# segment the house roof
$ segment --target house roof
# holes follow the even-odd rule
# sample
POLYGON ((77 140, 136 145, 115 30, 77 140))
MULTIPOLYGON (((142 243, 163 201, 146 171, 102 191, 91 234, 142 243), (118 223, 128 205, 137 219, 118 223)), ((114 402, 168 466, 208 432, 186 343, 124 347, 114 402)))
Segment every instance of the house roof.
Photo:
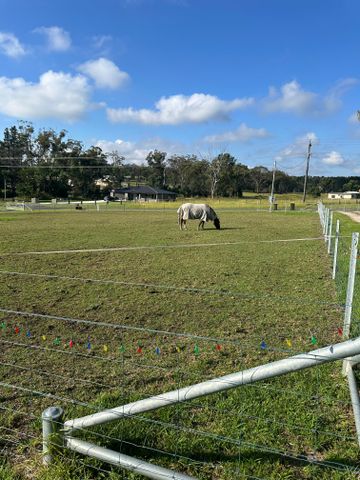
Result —
POLYGON ((148 186, 149 185, 145 185, 141 186, 130 187, 115 189, 114 192, 117 193, 123 193, 121 194, 129 193, 134 194, 155 195, 176 195, 176 193, 162 189, 148 186))
POLYGON ((329 195, 343 195, 347 194, 347 195, 351 194, 354 195, 352 194, 360 195, 360 192, 358 191, 347 191, 343 192, 329 192, 329 195))

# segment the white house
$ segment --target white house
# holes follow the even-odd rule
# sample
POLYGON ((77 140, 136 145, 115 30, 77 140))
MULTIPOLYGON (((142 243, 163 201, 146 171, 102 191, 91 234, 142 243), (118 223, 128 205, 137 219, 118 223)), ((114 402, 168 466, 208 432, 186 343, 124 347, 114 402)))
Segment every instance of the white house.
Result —
POLYGON ((356 199, 360 198, 360 192, 356 191, 345 191, 347 192, 333 193, 328 193, 328 199, 356 199))

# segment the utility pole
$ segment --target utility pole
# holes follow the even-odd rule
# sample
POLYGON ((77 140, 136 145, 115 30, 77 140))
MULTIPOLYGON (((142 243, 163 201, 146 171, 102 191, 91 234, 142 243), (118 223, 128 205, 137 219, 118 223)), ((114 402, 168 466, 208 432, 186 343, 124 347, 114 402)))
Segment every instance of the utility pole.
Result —
POLYGON ((275 180, 276 166, 276 162, 274 159, 273 168, 272 183, 270 197, 270 206, 269 211, 271 212, 273 207, 274 199, 274 190, 275 180))
POLYGON ((312 144, 310 139, 309 141, 307 157, 306 172, 305 174, 304 185, 303 200, 301 201, 305 202, 306 201, 307 185, 309 169, 309 165, 311 156, 311 150, 312 144))

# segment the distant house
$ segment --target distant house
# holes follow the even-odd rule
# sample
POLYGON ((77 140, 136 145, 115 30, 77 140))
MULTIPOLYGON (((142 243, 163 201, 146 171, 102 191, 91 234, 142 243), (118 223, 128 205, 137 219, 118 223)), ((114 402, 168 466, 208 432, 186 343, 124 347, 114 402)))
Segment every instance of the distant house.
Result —
POLYGON ((345 191, 347 192, 333 193, 328 193, 328 199, 359 199, 360 197, 360 192, 356 191, 345 191))
POLYGON ((142 186, 138 186, 122 188, 115 189, 110 192, 110 196, 115 199, 122 200, 133 200, 143 202, 172 201, 176 201, 177 194, 163 189, 148 186, 147 184, 142 186))
POLYGON ((94 184, 102 189, 104 189, 109 188, 110 178, 109 176, 105 176, 105 177, 97 179, 94 184))

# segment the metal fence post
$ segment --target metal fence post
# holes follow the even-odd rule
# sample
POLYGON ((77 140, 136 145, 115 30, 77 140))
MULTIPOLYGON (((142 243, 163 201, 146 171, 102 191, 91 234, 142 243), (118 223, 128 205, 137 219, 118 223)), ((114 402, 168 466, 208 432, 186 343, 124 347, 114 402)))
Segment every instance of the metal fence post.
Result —
POLYGON ((339 218, 336 223, 335 241, 334 246, 333 264, 332 277, 333 281, 336 277, 337 263, 338 247, 340 230, 340 223, 339 218))
POLYGON ((345 366, 346 373, 348 380, 349 387, 352 404, 355 423, 358 441, 359 446, 360 444, 360 402, 359 391, 357 382, 355 374, 353 370, 353 364, 350 359, 345 366))
POLYGON ((43 465, 49 465, 52 461, 52 457, 51 450, 50 446, 62 446, 63 442, 62 433, 59 432, 62 430, 63 422, 63 409, 59 407, 48 407, 42 414, 43 447, 43 465))
POLYGON ((355 280, 356 270, 357 254, 358 250, 359 232, 352 233, 352 239, 350 259, 348 281, 346 299, 344 321, 344 325, 343 332, 344 338, 348 338, 350 333, 351 319, 353 300, 355 280))
POLYGON ((329 229, 328 234, 328 254, 332 253, 331 252, 332 235, 333 217, 333 211, 330 211, 329 229))

